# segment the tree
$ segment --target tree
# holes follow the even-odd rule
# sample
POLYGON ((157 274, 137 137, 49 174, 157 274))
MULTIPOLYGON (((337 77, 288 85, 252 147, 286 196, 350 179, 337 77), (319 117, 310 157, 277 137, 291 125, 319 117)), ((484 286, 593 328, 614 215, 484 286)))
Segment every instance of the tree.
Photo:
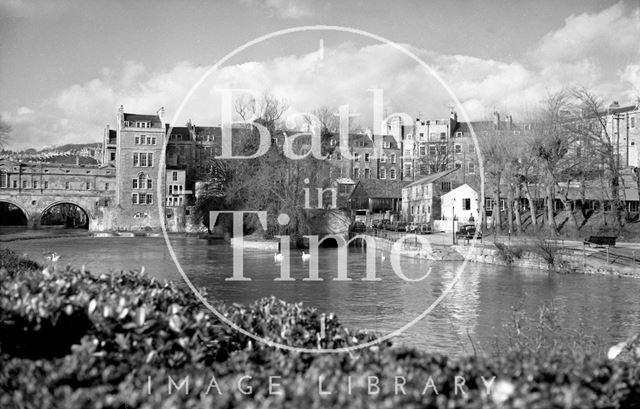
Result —
POLYGON ((3 149, 9 141, 12 129, 10 125, 0 118, 0 149, 3 149))
MULTIPOLYGON (((287 108, 285 103, 266 93, 258 104, 253 100, 236 103, 236 113, 246 119, 250 115, 255 118, 254 121, 265 126, 272 136, 271 146, 267 153, 257 158, 240 160, 214 158, 211 163, 208 179, 208 192, 202 194, 198 206, 202 212, 208 212, 212 206, 228 210, 259 210, 268 212, 268 235, 289 235, 296 238, 311 232, 311 220, 313 213, 306 209, 305 197, 306 191, 315 193, 315 188, 325 188, 329 186, 328 167, 325 161, 312 156, 299 160, 288 158, 282 148, 283 142, 294 136, 289 133, 297 133, 292 148, 295 153, 300 154, 307 152, 311 144, 311 132, 285 129, 282 118, 287 108), (280 225, 277 221, 278 215, 286 213, 290 221, 285 225, 280 225)), ((255 152, 259 139, 259 133, 252 127, 239 126, 233 130, 233 147, 236 154, 250 154, 255 152)), ((320 127, 323 152, 329 150, 329 143, 324 143, 331 134, 331 117, 329 109, 322 108, 320 117, 323 122, 320 127)), ((245 224, 250 232, 256 227, 256 219, 247 220, 245 224)), ((309 205, 315 206, 317 198, 311 197, 309 205)))

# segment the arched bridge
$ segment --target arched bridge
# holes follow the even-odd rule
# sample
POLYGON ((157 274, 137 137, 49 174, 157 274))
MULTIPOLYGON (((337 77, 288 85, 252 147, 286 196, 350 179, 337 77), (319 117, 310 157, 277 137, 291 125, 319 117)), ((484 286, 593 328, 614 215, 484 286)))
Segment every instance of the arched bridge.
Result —
POLYGON ((105 195, 104 192, 78 192, 58 193, 30 192, 11 192, 15 189, 0 189, 0 202, 8 203, 15 206, 22 211, 27 221, 27 226, 31 228, 38 227, 41 223, 42 217, 48 210, 57 205, 62 204, 71 204, 76 206, 82 210, 87 216, 89 224, 88 226, 90 231, 100 230, 103 223, 104 212, 102 208, 106 207, 111 199, 109 195, 105 195))
POLYGON ((29 227, 38 227, 41 223, 43 214, 53 207, 60 204, 72 204, 81 209, 87 216, 89 230, 95 231, 103 229, 107 218, 107 208, 114 206, 113 199, 115 195, 116 182, 115 169, 93 165, 68 165, 37 163, 27 163, 4 160, 0 160, 0 202, 7 203, 16 207, 23 213, 29 227))

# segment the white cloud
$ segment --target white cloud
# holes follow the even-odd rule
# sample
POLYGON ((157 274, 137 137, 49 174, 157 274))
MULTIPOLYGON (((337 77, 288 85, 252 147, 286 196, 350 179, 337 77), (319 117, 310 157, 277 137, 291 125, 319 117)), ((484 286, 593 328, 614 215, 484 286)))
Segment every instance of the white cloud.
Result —
MULTIPOLYGON (((507 62, 460 55, 442 55, 404 45, 429 64, 446 81, 473 119, 478 119, 496 109, 510 112, 516 118, 538 104, 548 93, 567 85, 585 85, 609 100, 618 100, 622 103, 633 102, 640 92, 640 49, 629 41, 640 25, 640 12, 619 4, 598 14, 585 14, 568 18, 563 27, 548 35, 533 49, 527 51, 522 61, 507 62), (612 50, 600 51, 609 45, 612 50)), ((286 100, 293 110, 306 111, 325 105, 335 108, 348 103, 352 111, 361 114, 357 121, 365 127, 371 127, 372 95, 367 89, 383 88, 386 112, 406 112, 412 116, 421 113, 423 117, 444 118, 453 100, 442 87, 411 59, 387 45, 357 46, 350 42, 332 47, 325 47, 323 60, 317 53, 289 56, 225 67, 211 76, 196 93, 174 125, 183 125, 189 118, 198 124, 217 124, 220 117, 219 88, 250 88, 269 91, 286 100)), ((20 147, 69 142, 97 141, 101 139, 104 124, 113 124, 117 107, 122 104, 128 112, 151 113, 164 106, 170 119, 190 88, 209 68, 184 62, 164 70, 154 71, 137 62, 129 61, 116 70, 104 70, 99 77, 61 90, 39 104, 31 104, 4 115, 14 129, 14 146, 20 147)))
POLYGON ((542 64, 561 62, 572 62, 596 55, 602 57, 637 57, 640 52, 638 45, 640 37, 640 8, 631 9, 621 2, 598 13, 585 13, 568 17, 565 21, 565 25, 559 30, 549 33, 543 37, 538 46, 532 53, 532 57, 537 63, 542 64))
POLYGON ((241 2, 251 7, 260 7, 269 11, 272 15, 282 19, 298 19, 312 16, 316 14, 315 3, 309 0, 241 0, 241 2))

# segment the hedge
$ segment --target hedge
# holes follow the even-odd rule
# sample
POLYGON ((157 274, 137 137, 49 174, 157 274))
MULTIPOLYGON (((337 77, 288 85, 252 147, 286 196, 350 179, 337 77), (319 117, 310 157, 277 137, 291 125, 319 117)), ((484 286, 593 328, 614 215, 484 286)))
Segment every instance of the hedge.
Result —
MULTIPOLYGON (((323 355, 288 352, 258 344, 218 320, 190 293, 169 282, 162 282, 133 271, 100 276, 72 269, 43 274, 43 267, 0 249, 0 408, 196 408, 205 407, 372 408, 420 407, 475 408, 513 407, 522 408, 578 407, 619 408, 640 407, 640 350, 627 359, 610 360, 601 356, 575 353, 575 348, 558 346, 534 351, 520 343, 507 344, 499 355, 450 357, 388 343, 353 353, 323 355), (455 388, 456 375, 465 379, 464 394, 455 388), (481 379, 496 377, 489 394, 481 379), (284 393, 270 395, 269 386, 284 393), (370 395, 369 382, 378 383, 370 395), (398 379, 404 380, 403 388, 397 390, 398 379)), ((374 338, 375 334, 348 329, 332 314, 327 315, 325 337, 320 336, 320 311, 266 297, 247 306, 215 304, 230 320, 266 338, 289 345, 308 348, 333 348, 358 344, 374 338)))

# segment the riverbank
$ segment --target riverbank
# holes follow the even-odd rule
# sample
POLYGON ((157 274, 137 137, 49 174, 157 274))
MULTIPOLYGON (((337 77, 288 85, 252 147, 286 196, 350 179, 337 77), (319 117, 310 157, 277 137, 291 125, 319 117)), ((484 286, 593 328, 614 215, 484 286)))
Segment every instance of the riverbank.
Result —
MULTIPOLYGON (((501 346, 500 353, 484 356, 449 357, 387 343, 343 354, 307 354, 268 347, 235 331, 203 307, 191 292, 135 273, 98 276, 75 270, 41 272, 43 267, 3 250, 0 254, 0 374, 0 407, 64 407, 69 409, 88 407, 285 407, 292 408, 315 407, 344 408, 395 407, 501 408, 542 407, 633 407, 640 396, 637 380, 640 357, 633 355, 633 345, 615 346, 623 353, 612 361, 581 335, 558 338, 549 309, 540 315, 544 325, 517 324, 518 331, 501 346)), ((316 310, 267 298, 246 306, 215 304, 221 313, 234 323, 265 338, 294 347, 329 349, 357 345, 375 338, 375 334, 344 327, 332 313, 323 318, 316 310)))

